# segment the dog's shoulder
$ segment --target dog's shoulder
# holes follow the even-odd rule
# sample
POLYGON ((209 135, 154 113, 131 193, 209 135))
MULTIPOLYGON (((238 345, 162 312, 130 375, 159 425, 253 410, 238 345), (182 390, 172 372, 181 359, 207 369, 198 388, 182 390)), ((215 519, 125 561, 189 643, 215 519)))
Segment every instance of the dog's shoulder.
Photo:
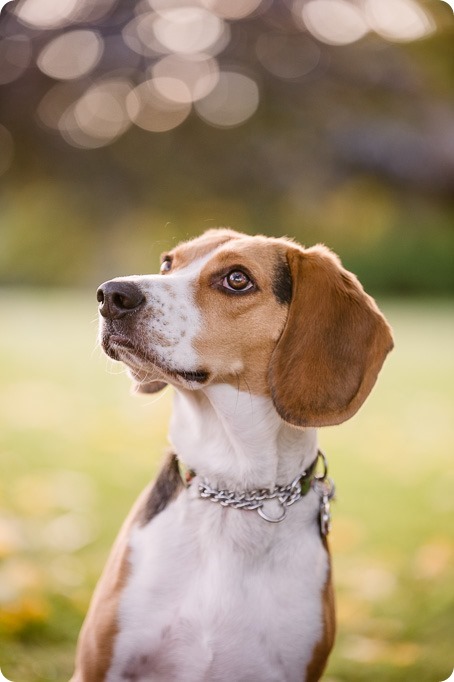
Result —
POLYGON ((130 554, 129 540, 132 528, 145 526, 169 504, 185 488, 181 478, 177 458, 171 452, 167 457, 157 477, 141 493, 132 508, 117 537, 101 577, 94 592, 88 613, 79 637, 76 672, 73 678, 74 682, 96 682, 104 678, 111 661, 115 636, 118 631, 118 611, 121 594, 127 583, 130 570, 129 554, 130 554))

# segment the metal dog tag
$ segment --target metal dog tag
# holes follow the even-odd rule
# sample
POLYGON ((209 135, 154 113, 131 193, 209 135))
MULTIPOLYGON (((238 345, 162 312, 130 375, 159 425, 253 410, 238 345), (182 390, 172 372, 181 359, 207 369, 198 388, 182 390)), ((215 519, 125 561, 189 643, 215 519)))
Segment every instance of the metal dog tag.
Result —
POLYGON ((312 483, 312 487, 320 498, 319 513, 320 532, 323 537, 327 536, 331 529, 331 517, 330 500, 335 496, 335 485, 331 478, 315 478, 312 483))

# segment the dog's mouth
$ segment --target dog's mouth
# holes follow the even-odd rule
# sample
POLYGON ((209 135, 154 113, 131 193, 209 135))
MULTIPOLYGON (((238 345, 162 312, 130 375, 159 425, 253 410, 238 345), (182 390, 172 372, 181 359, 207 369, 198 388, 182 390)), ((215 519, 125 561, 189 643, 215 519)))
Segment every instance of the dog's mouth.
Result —
POLYGON ((117 361, 122 361, 133 369, 144 369, 143 364, 147 367, 151 365, 165 375, 165 378, 181 379, 188 383, 206 384, 209 379, 209 372, 203 369, 193 370, 187 370, 171 368, 167 366, 160 359, 141 348, 128 337, 124 335, 116 333, 104 333, 101 342, 103 350, 108 356, 117 361))
POLYGON ((108 356, 117 361, 123 360, 119 353, 122 349, 131 351, 131 352, 136 354, 137 350, 133 342, 127 337, 123 335, 115 333, 103 333, 101 340, 101 345, 104 351, 108 356))
POLYGON ((202 370, 194 371, 178 370, 173 372, 173 374, 176 375, 189 382, 206 383, 208 380, 210 374, 206 371, 202 370))

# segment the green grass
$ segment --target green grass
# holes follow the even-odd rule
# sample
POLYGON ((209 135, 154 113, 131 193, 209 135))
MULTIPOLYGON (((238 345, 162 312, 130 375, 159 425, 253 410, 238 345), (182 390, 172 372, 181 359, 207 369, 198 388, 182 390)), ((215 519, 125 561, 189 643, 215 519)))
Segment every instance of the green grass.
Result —
MULTIPOLYGON (((117 529, 139 491, 155 473, 166 444, 166 428, 170 405, 170 390, 159 396, 130 396, 129 382, 119 366, 108 361, 96 347, 96 311, 90 293, 1 292, 2 330, 0 337, 0 500, 0 667, 7 678, 17 682, 62 682, 70 677, 77 634, 93 588, 117 529)), ((452 641, 454 544, 451 518, 454 505, 452 468, 454 368, 454 321, 450 302, 385 302, 384 309, 395 329, 396 346, 370 399, 355 418, 342 426, 323 430, 319 436, 338 489, 331 540, 338 606, 338 637, 325 682, 439 682, 448 678, 454 666, 452 641)))

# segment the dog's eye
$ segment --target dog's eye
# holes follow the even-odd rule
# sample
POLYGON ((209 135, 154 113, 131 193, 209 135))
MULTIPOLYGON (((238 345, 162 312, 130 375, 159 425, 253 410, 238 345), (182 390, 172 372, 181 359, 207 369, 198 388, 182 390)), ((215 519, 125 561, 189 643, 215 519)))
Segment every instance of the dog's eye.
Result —
POLYGON ((253 288, 253 283, 245 273, 239 270, 234 270, 224 277, 222 281, 222 286, 230 291, 243 292, 253 288))
POLYGON ((160 267, 160 273, 163 274, 170 271, 172 266, 172 263, 170 258, 165 258, 160 267))

